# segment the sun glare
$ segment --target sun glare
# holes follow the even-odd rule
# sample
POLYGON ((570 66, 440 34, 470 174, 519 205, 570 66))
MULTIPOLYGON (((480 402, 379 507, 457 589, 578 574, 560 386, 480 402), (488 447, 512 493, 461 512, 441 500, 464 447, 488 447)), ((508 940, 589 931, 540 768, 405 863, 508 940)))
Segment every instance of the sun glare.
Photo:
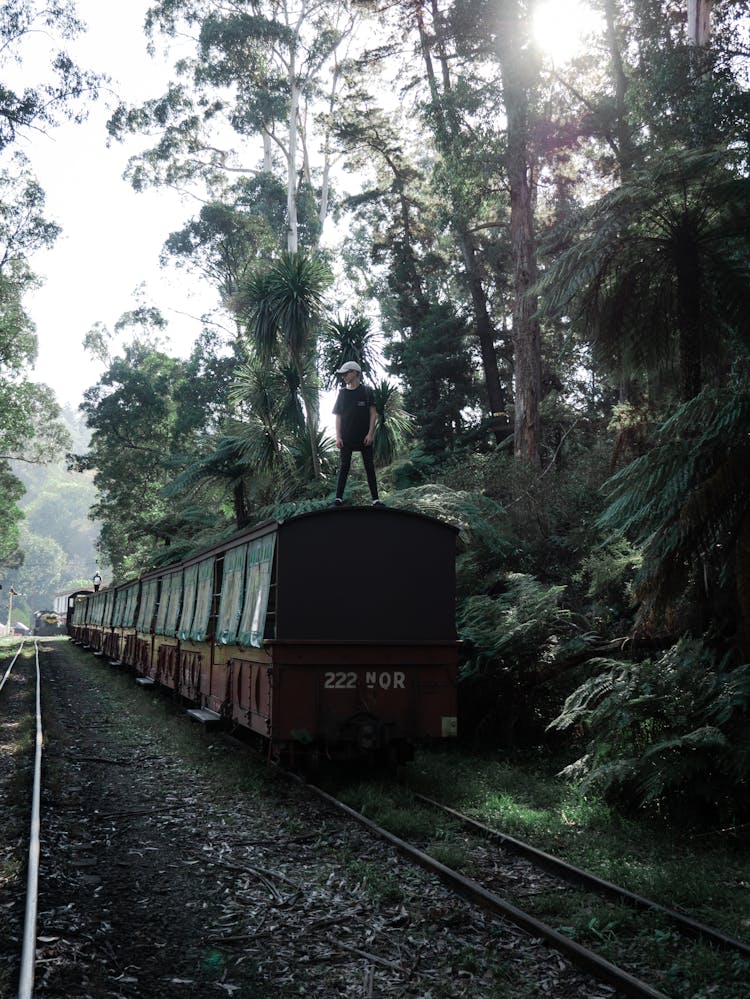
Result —
POLYGON ((585 0, 547 0, 538 6, 535 13, 533 30, 536 43, 555 63, 563 63, 584 51, 587 36, 601 25, 601 16, 593 10, 585 0))

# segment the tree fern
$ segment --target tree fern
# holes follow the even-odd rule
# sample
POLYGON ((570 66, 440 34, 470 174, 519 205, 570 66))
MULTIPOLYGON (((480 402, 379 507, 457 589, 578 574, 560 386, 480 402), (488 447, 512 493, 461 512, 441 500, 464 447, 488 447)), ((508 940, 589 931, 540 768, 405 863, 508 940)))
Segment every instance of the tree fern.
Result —
POLYGON ((583 789, 595 787, 613 800, 666 812, 700 810, 726 818, 750 814, 750 795, 746 785, 750 774, 750 665, 731 668, 729 656, 720 659, 700 642, 684 639, 657 658, 635 663, 599 659, 596 672, 569 696, 550 728, 583 731, 587 740, 584 754, 566 770, 567 775, 580 781, 583 789))
POLYGON ((556 255, 537 287, 544 312, 573 317, 583 335, 593 343, 599 361, 623 376, 665 370, 679 363, 684 400, 699 392, 705 372, 732 357, 733 339, 750 344, 750 275, 748 237, 750 230, 749 185, 739 153, 719 148, 698 151, 681 149, 655 158, 627 181, 598 200, 567 225, 567 232, 554 234, 555 241, 566 240, 568 247, 556 255))
MULTIPOLYGON (((611 531, 612 540, 625 535, 643 548, 643 561, 636 583, 636 593, 640 600, 639 625, 657 628, 660 614, 675 612, 690 585, 701 584, 704 603, 714 598, 713 618, 732 595, 732 589, 747 578, 747 561, 750 555, 740 542, 750 510, 750 384, 740 376, 721 389, 705 388, 698 396, 681 406, 657 431, 652 449, 613 476, 605 486, 610 504, 598 520, 600 526, 611 531), (710 592, 704 581, 711 580, 710 592)), ((743 593, 735 592, 737 631, 740 636, 747 632, 748 601, 743 593)))

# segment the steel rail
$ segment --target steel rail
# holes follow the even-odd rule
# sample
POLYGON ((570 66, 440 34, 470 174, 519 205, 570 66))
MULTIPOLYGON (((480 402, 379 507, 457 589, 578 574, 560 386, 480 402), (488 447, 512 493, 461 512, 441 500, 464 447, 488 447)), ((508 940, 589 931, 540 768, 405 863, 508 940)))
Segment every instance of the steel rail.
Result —
POLYGON ((8 666, 0 682, 0 691, 2 690, 11 673, 12 670, 20 654, 24 647, 24 640, 19 647, 8 666))
POLYGON ((532 861, 538 866, 570 882, 590 889, 609 898, 628 903, 638 908, 656 913, 668 919, 690 936, 705 939, 720 947, 736 951, 750 959, 750 946, 686 915, 601 878, 515 838, 492 828, 441 803, 423 795, 414 793, 415 798, 443 811, 486 836, 498 841, 509 850, 532 861))
POLYGON ((563 954, 575 965, 599 980, 615 987, 624 995, 636 999, 668 999, 665 995, 518 908, 471 879, 466 878, 441 863, 378 825, 313 784, 305 785, 323 800, 354 819, 376 835, 390 843, 420 866, 437 876, 458 894, 494 914, 503 916, 563 954))
POLYGON ((43 742, 43 736, 41 714, 41 685, 38 642, 35 642, 36 701, 35 716, 36 729, 34 767, 28 862, 26 906, 21 963, 19 979, 18 999, 32 999, 35 964, 37 912, 40 850, 40 821, 41 769, 43 742))

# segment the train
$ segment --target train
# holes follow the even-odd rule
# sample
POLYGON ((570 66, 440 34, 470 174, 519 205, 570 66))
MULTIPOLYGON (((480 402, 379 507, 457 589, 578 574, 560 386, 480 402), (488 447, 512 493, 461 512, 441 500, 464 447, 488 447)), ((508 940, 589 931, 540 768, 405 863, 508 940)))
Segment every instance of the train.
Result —
POLYGON ((258 524, 199 554, 119 585, 74 594, 68 630, 71 640, 113 664, 133 668, 138 684, 171 689, 195 720, 224 726, 260 740, 271 758, 292 766, 331 760, 379 760, 391 765, 409 762, 418 743, 452 740, 457 736, 457 689, 460 648, 455 625, 455 563, 457 528, 432 517, 395 508, 354 506, 308 512, 258 524))
POLYGON ((80 596, 90 594, 94 592, 94 587, 80 587, 73 591, 66 591, 55 596, 53 600, 53 607, 64 633, 70 634, 73 613, 75 608, 76 599, 80 596))
POLYGON ((56 610, 52 609, 35 611, 31 631, 34 636, 46 637, 59 635, 65 633, 66 627, 64 618, 60 618, 56 610))

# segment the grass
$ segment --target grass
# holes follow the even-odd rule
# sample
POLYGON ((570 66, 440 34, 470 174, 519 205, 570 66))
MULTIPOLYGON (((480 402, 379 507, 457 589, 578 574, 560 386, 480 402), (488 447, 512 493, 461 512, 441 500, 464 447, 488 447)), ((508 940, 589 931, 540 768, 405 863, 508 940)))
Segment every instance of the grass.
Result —
POLYGON ((398 880, 394 876, 384 873, 381 865, 359 859, 348 851, 341 851, 340 858, 342 869, 346 871, 350 877, 357 882, 362 893, 371 903, 379 905, 392 905, 400 903, 403 898, 403 892, 398 880))
POLYGON ((699 920, 745 942, 750 941, 750 849, 734 839, 686 839, 679 829, 624 818, 597 798, 583 797, 576 787, 557 776, 537 769, 472 756, 421 753, 407 775, 410 788, 449 804, 491 826, 671 908, 685 909, 699 920))
MULTIPOLYGON (((411 790, 440 801, 489 825, 666 906, 685 910, 696 919, 744 941, 750 939, 750 851, 739 841, 720 837, 687 839, 679 829, 624 817, 594 797, 583 797, 575 787, 550 771, 457 752, 420 753, 407 769, 405 785, 365 782, 337 789, 348 804, 404 838, 416 841, 439 861, 472 877, 471 860, 455 822, 425 807, 408 803, 411 790)), ((750 962, 697 940, 686 940, 657 914, 646 913, 575 890, 543 890, 512 901, 577 942, 643 977, 673 999, 750 999, 750 962)))
POLYGON ((686 839, 679 829, 624 818, 601 801, 582 796, 575 787, 558 776, 535 769, 461 754, 455 755, 420 753, 407 774, 408 785, 414 790, 434 798, 505 832, 669 907, 685 908, 700 920, 744 941, 750 941, 750 848, 736 840, 722 837, 686 839))

